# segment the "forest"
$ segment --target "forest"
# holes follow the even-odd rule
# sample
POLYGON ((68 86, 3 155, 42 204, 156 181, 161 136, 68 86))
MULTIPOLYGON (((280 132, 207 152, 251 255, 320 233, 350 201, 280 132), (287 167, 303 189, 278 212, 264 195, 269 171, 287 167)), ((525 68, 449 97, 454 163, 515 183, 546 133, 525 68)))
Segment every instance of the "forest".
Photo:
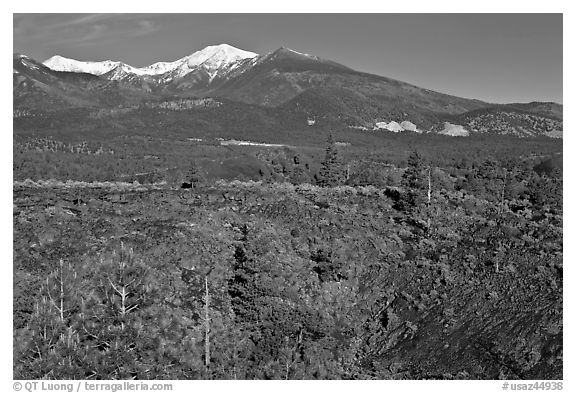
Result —
POLYGON ((129 135, 114 139, 70 140, 24 135, 14 136, 14 379, 563 379, 563 256, 562 141, 545 138, 522 139, 503 136, 457 138, 435 135, 357 136, 336 132, 315 136, 317 143, 273 148, 221 146, 216 138, 196 141, 129 135))

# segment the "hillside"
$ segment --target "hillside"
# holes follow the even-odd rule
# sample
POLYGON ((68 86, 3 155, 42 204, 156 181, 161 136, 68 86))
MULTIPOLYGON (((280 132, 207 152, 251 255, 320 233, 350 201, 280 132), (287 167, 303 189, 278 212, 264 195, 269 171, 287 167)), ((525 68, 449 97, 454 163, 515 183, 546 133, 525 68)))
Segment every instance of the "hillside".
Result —
POLYGON ((532 102, 528 103, 512 103, 505 105, 519 110, 536 114, 542 116, 562 121, 563 119, 563 106, 559 104, 552 102, 532 102))
POLYGON ((288 107, 308 114, 324 116, 334 120, 343 113, 360 123, 374 122, 386 117, 394 119, 400 116, 423 127, 428 126, 440 114, 457 114, 489 105, 480 101, 460 98, 439 93, 387 78, 355 71, 341 65, 282 48, 264 58, 252 68, 214 90, 214 94, 249 103, 268 106, 279 106, 292 102, 288 107), (319 106, 323 109, 330 107, 330 111, 319 111, 319 106), (373 108, 363 112, 364 105, 373 108))
POLYGON ((92 74, 86 73, 67 72, 55 71, 24 55, 15 54, 13 60, 13 102, 15 110, 28 111, 57 111, 69 108, 81 108, 108 107, 129 104, 150 97, 146 90, 121 82, 115 81, 109 81, 92 74))
POLYGON ((554 103, 516 103, 496 106, 481 101, 452 96, 381 76, 360 72, 335 62, 285 48, 259 55, 223 44, 208 47, 173 62, 160 62, 139 69, 117 61, 83 62, 56 56, 42 64, 23 55, 14 55, 13 93, 15 128, 33 126, 38 129, 71 128, 71 122, 83 129, 110 127, 117 129, 159 128, 169 133, 180 134, 187 124, 193 129, 204 125, 221 133, 248 128, 251 124, 266 141, 273 143, 278 130, 348 129, 352 130, 405 131, 399 124, 405 124, 407 130, 442 132, 448 135, 465 135, 476 133, 562 137, 562 106, 554 103), (195 107, 187 111, 169 112, 173 119, 163 117, 166 112, 156 110, 182 99, 192 100, 208 98, 227 103, 198 114, 195 107), (446 121, 454 126, 457 131, 446 130, 446 121), (230 109, 235 106, 242 107, 246 114, 230 109), (149 108, 149 102, 159 103, 159 108, 149 108), (73 116, 63 116, 72 110, 73 116), (59 117, 70 119, 68 124, 59 117))
MULTIPOLYGON (((520 137, 525 137, 546 136, 556 138, 562 138, 563 130, 563 125, 560 112, 560 119, 558 119, 557 108, 550 110, 539 105, 529 104, 510 104, 485 108, 468 112, 455 116, 449 118, 451 123, 459 126, 469 133, 512 135, 520 137)), ((437 125, 433 130, 441 130, 442 125, 437 125)))
POLYGON ((109 106, 125 106, 141 100, 161 100, 173 97, 218 97, 259 106, 286 108, 290 113, 300 112, 302 116, 311 115, 319 117, 318 107, 328 103, 333 108, 320 114, 333 123, 342 119, 343 113, 350 125, 362 125, 387 119, 411 121, 422 129, 435 122, 440 114, 456 114, 486 106, 481 101, 465 99, 446 95, 383 77, 362 73, 331 61, 283 48, 267 54, 250 57, 249 52, 221 51, 222 46, 209 47, 216 54, 210 57, 199 52, 172 63, 161 63, 140 69, 118 62, 109 61, 100 63, 78 62, 71 59, 52 58, 45 62, 58 70, 75 71, 85 69, 93 74, 83 73, 54 71, 36 61, 33 68, 29 63, 15 65, 14 93, 16 109, 34 109, 35 101, 44 101, 43 110, 62 109, 62 105, 73 107, 109 106), (26 86, 19 83, 24 79, 28 80, 26 85, 38 86, 47 97, 54 101, 43 99, 25 101, 20 97, 26 94, 26 86), (47 84, 34 67, 41 68, 43 73, 50 73, 53 77, 47 84), (77 75, 76 84, 71 76, 66 81, 66 75, 77 75), (90 80, 92 84, 84 83, 83 79, 90 80))

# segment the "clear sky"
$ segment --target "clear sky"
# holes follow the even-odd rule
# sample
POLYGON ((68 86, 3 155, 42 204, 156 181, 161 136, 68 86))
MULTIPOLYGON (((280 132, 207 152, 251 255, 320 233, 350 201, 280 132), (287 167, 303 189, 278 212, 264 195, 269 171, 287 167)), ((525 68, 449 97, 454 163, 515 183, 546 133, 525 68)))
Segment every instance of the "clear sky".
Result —
POLYGON ((396 79, 441 92, 493 102, 562 101, 563 14, 14 14, 13 50, 42 61, 55 54, 80 60, 119 60, 134 66, 143 66, 159 61, 172 61, 210 45, 225 43, 257 53, 266 53, 282 46, 335 61, 355 69, 396 79))

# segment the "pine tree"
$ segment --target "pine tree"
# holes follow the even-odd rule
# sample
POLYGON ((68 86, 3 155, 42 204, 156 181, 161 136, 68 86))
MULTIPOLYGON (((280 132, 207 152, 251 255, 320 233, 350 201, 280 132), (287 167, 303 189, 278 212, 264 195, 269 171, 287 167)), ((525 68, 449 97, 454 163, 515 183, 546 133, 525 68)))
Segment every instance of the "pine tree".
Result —
POLYGON ((145 331, 151 327, 144 326, 152 322, 141 319, 141 310, 150 304, 151 298, 147 297, 148 291, 147 277, 148 267, 136 256, 131 248, 127 248, 121 243, 120 249, 112 251, 112 255, 101 257, 99 262, 89 267, 94 278, 99 278, 92 283, 91 295, 85 301, 85 317, 83 323, 83 331, 91 345, 96 350, 92 356, 88 357, 86 367, 92 371, 94 378, 111 379, 122 379, 131 378, 140 372, 140 360, 133 357, 133 352, 150 345, 150 340, 144 340, 145 331))
POLYGON ((201 174, 196 163, 197 162, 192 162, 186 176, 185 180, 182 185, 182 188, 192 188, 196 187, 197 184, 201 182, 202 178, 201 174))
POLYGON ((321 163, 321 167, 317 179, 317 185, 324 187, 332 187, 340 185, 344 183, 346 173, 338 150, 331 134, 328 139, 328 144, 324 161, 321 163))
POLYGON ((408 162, 408 166, 402 177, 401 185, 406 189, 404 201, 407 209, 412 209, 421 205, 425 202, 428 189, 429 167, 426 166, 422 157, 418 151, 413 151, 409 157, 408 162))
POLYGON ((18 333, 18 338, 15 342, 15 376, 21 375, 33 379, 51 378, 58 379, 68 379, 81 378, 85 377, 83 361, 87 351, 80 343, 80 335, 81 327, 77 316, 80 308, 80 295, 81 285, 75 266, 60 259, 56 269, 47 276, 41 291, 41 297, 35 305, 27 327, 18 333))

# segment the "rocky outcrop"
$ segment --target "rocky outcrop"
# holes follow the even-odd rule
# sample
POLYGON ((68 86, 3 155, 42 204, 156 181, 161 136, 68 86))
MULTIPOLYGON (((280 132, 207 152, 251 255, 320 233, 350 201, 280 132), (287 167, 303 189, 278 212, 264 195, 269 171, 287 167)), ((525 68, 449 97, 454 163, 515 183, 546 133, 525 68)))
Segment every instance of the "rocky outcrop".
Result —
POLYGON ((413 123, 409 121, 403 121, 401 124, 395 121, 391 121, 388 123, 383 121, 381 122, 376 122, 374 129, 377 130, 387 130, 393 132, 399 132, 408 131, 417 132, 417 126, 413 123))
POLYGON ((448 123, 450 122, 445 122, 444 125, 444 129, 438 132, 440 134, 451 136, 469 136, 470 132, 460 125, 454 124, 448 123))

